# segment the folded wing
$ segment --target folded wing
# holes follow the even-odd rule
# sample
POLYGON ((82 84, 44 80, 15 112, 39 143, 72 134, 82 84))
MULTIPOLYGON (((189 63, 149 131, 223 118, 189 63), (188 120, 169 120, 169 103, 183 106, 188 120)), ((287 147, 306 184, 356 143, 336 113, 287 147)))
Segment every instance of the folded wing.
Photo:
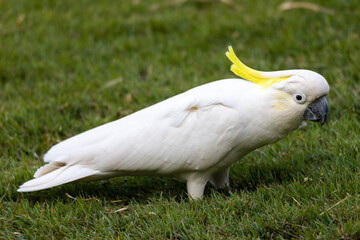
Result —
POLYGON ((239 113, 220 99, 209 95, 209 92, 200 95, 196 90, 179 95, 118 120, 101 126, 80 134, 53 146, 45 156, 44 160, 49 163, 36 172, 33 180, 27 182, 20 187, 19 191, 33 191, 48 188, 69 182, 78 181, 82 179, 91 180, 123 175, 166 175, 179 176, 184 173, 194 171, 203 171, 217 164, 232 148, 236 137, 234 131, 238 123, 239 113))

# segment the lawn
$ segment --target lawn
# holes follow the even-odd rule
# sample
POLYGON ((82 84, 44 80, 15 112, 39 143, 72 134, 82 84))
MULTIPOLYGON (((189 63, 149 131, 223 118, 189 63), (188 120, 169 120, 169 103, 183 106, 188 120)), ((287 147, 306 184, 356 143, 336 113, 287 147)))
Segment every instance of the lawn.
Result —
POLYGON ((321 0, 311 1, 315 5, 297 4, 283 5, 283 0, 260 1, 211 0, 113 1, 43 1, 13 1, 0 1, 0 195, 0 239, 7 239, 257 239, 360 239, 360 156, 359 152, 360 120, 360 13, 358 1, 321 0), (324 127, 311 123, 275 144, 258 149, 236 163, 231 170, 232 193, 219 193, 210 185, 206 187, 204 198, 198 201, 190 201, 187 196, 185 183, 177 179, 150 177, 125 177, 89 183, 71 184, 33 193, 17 193, 18 186, 30 179, 37 168, 43 164, 42 157, 51 146, 62 140, 94 127, 119 118, 196 86, 216 80, 235 77, 229 70, 230 63, 224 55, 228 45, 232 45, 240 58, 248 65, 257 69, 268 70, 303 68, 319 72, 328 80, 331 89, 329 95, 330 117, 324 127))

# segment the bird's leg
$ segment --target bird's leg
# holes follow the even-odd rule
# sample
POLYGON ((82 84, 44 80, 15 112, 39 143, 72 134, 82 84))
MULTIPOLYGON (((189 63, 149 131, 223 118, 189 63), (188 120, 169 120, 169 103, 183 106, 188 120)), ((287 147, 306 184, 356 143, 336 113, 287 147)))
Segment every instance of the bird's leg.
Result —
POLYGON ((204 190, 207 182, 209 178, 201 175, 198 175, 196 174, 187 179, 187 190, 190 197, 192 199, 197 200, 195 199, 200 199, 203 195, 204 190))
POLYGON ((211 176, 210 181, 217 190, 221 190, 226 188, 225 187, 230 191, 232 190, 229 183, 229 172, 230 166, 229 168, 223 169, 217 172, 211 176))

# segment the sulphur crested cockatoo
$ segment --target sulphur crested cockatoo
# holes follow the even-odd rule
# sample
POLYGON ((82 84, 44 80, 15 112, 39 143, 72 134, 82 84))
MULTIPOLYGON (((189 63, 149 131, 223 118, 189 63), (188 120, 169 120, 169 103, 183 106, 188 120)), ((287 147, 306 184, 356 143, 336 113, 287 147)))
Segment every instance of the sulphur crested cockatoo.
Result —
POLYGON ((260 147, 280 140, 299 127, 304 120, 325 122, 328 114, 328 105, 325 97, 329 91, 328 83, 320 74, 307 70, 291 70, 267 72, 258 71, 245 66, 236 56, 231 46, 226 54, 232 62, 231 70, 243 79, 228 79, 212 82, 192 89, 125 117, 90 130, 70 138, 53 146, 43 158, 47 164, 36 171, 33 179, 20 186, 19 192, 35 191, 77 181, 87 181, 103 179, 119 176, 134 175, 171 176, 186 180, 188 193, 194 199, 201 197, 208 180, 218 189, 227 187, 229 182, 229 169, 232 164, 250 152, 260 147))

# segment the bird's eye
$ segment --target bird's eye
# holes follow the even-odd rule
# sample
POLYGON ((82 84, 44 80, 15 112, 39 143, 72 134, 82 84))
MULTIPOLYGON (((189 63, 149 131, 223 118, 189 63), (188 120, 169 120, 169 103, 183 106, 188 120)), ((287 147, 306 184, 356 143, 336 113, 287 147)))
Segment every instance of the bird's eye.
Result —
POLYGON ((301 104, 306 102, 306 96, 304 94, 300 93, 296 93, 295 95, 294 93, 294 99, 296 102, 301 104))

